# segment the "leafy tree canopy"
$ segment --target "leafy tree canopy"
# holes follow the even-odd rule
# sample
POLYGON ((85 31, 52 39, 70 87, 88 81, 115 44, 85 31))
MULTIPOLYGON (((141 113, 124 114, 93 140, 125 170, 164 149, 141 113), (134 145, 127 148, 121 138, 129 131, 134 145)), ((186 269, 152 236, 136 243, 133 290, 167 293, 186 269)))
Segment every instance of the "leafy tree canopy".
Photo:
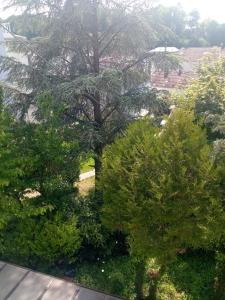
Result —
POLYGON ((10 89, 9 97, 14 98, 13 105, 15 110, 21 109, 28 110, 30 104, 37 104, 36 96, 45 91, 51 91, 55 104, 62 107, 61 118, 66 122, 72 124, 79 121, 83 134, 83 140, 95 154, 95 162, 96 172, 100 167, 100 159, 104 145, 112 141, 116 133, 122 129, 140 113, 141 109, 145 109, 150 112, 166 112, 166 104, 162 101, 158 100, 156 91, 149 89, 147 83, 149 79, 149 72, 154 61, 158 61, 158 56, 149 51, 156 47, 165 34, 160 29, 160 24, 151 21, 143 3, 146 1, 108 1, 76 0, 58 1, 53 3, 41 1, 14 1, 10 4, 18 6, 22 5, 29 17, 38 18, 39 13, 47 17, 44 22, 40 21, 43 26, 39 36, 29 40, 17 39, 13 46, 14 51, 22 52, 28 57, 29 65, 20 64, 9 58, 2 59, 1 69, 8 72, 8 79, 20 89, 10 89))
POLYGON ((212 62, 210 57, 207 62, 203 63, 200 67, 199 72, 199 78, 193 82, 193 84, 187 89, 186 94, 186 98, 193 102, 195 109, 196 113, 202 117, 206 126, 208 129, 208 138, 212 141, 225 138, 225 102, 224 98, 225 94, 224 84, 225 80, 225 65, 224 60, 220 60, 216 62, 212 62))
POLYGON ((212 149, 208 146, 205 132, 194 122, 193 112, 177 109, 172 114, 163 129, 154 128, 148 120, 140 121, 130 126, 123 137, 117 138, 113 145, 107 147, 104 153, 101 181, 104 194, 103 217, 104 223, 112 230, 120 230, 128 234, 128 239, 131 251, 138 259, 151 257, 156 259, 161 266, 165 266, 175 258, 179 250, 189 247, 195 248, 202 247, 209 247, 214 237, 219 238, 223 225, 224 215, 220 200, 220 193, 215 187, 218 183, 218 171, 210 157, 212 149))
POLYGON ((6 111, 2 110, 0 114, 0 204, 1 211, 0 222, 0 254, 2 258, 34 267, 42 263, 55 264, 60 262, 69 262, 75 258, 75 252, 80 244, 79 231, 76 226, 76 218, 74 212, 74 204, 76 192, 74 182, 79 176, 79 146, 68 126, 59 126, 56 113, 51 110, 51 98, 47 95, 39 99, 39 112, 43 114, 43 121, 39 123, 21 123, 9 117, 6 111))
POLYGON ((117 139, 115 143, 107 148, 104 154, 102 177, 102 183, 104 190, 105 205, 103 209, 106 223, 113 228, 124 230, 130 234, 130 241, 132 249, 143 255, 148 255, 162 259, 175 254, 179 248, 190 246, 197 247, 208 240, 208 234, 213 229, 208 226, 211 219, 214 226, 216 211, 220 212, 218 199, 212 187, 215 182, 216 171, 213 167, 213 163, 210 159, 210 148, 207 144, 206 136, 203 130, 193 123, 193 114, 186 111, 176 110, 169 119, 164 129, 159 130, 153 127, 148 120, 137 122, 126 131, 125 136, 117 139))

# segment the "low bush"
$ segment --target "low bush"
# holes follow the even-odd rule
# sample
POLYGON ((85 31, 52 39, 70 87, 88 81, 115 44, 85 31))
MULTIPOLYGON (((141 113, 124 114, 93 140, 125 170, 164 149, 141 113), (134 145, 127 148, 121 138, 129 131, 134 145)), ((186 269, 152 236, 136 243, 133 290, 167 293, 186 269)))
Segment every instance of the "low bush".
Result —
POLYGON ((19 264, 41 270, 45 270, 49 267, 68 264, 74 261, 76 257, 76 252, 80 245, 79 231, 76 227, 76 218, 64 220, 59 213, 49 219, 45 216, 39 216, 35 218, 28 218, 25 220, 16 220, 8 224, 5 229, 1 231, 1 242, 2 246, 0 249, 0 254, 3 259, 19 264))

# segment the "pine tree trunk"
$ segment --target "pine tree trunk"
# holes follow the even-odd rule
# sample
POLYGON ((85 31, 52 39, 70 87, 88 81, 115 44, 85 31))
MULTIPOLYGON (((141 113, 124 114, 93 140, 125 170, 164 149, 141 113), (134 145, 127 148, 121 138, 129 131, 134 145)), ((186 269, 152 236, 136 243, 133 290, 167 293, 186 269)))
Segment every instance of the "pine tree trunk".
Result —
POLYGON ((145 261, 140 261, 136 263, 135 270, 135 284, 136 300, 142 300, 144 299, 143 290, 144 277, 145 271, 145 261))
POLYGON ((101 162, 103 150, 103 145, 101 136, 102 126, 103 126, 102 121, 101 107, 100 106, 101 101, 100 96, 98 92, 95 93, 96 104, 95 102, 94 107, 95 133, 95 143, 94 147, 95 157, 94 156, 95 164, 95 173, 96 183, 98 181, 101 169, 101 162))
POLYGON ((101 165, 102 165, 101 161, 102 155, 103 150, 101 145, 96 145, 94 150, 95 152, 94 164, 95 168, 95 172, 96 184, 97 182, 98 181, 101 169, 101 165))
POLYGON ((158 283, 158 279, 152 279, 150 280, 149 293, 146 299, 147 300, 157 300, 157 291, 158 283))
MULTIPOLYGON (((92 70, 94 74, 98 75, 100 70, 100 65, 99 42, 99 35, 98 12, 98 4, 99 6, 98 0, 93 0, 91 1, 92 9, 92 41, 93 55, 92 70)), ((103 125, 102 119, 101 102, 101 97, 99 92, 97 91, 93 96, 94 101, 93 104, 94 119, 96 135, 101 134, 101 129, 103 125)), ((101 139, 96 138, 94 148, 95 156, 94 161, 95 159, 95 167, 96 185, 98 180, 101 168, 101 161, 103 149, 103 144, 101 143, 101 139)))
POLYGON ((101 102, 100 96, 98 92, 96 92, 95 95, 96 102, 94 104, 94 117, 95 125, 94 123, 95 129, 95 143, 94 147, 95 157, 94 156, 95 164, 95 172, 96 184, 99 178, 101 167, 101 162, 103 150, 103 145, 101 135, 103 123, 102 125, 102 117, 100 104, 101 102))
POLYGON ((215 290, 213 298, 213 300, 225 300, 225 262, 224 265, 220 268, 218 276, 216 282, 215 286, 215 290))

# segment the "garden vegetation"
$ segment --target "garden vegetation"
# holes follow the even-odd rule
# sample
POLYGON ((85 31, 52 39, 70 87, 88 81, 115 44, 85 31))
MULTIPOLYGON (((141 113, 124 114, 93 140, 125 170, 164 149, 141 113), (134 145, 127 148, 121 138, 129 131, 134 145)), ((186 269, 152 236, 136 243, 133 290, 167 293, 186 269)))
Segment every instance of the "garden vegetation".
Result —
POLYGON ((140 1, 118 1, 76 0, 58 1, 54 4, 44 1, 14 1, 10 4, 23 7, 24 13, 19 17, 33 20, 27 40, 18 41, 11 47, 29 57, 29 66, 8 58, 1 58, 0 70, 8 72, 8 79, 0 93, 0 259, 56 275, 67 276, 82 284, 132 300, 225 300, 225 83, 225 60, 214 62, 208 60, 199 70, 199 75, 182 94, 176 95, 157 91, 145 85, 152 63, 164 69, 176 69, 180 65, 172 55, 153 55, 151 51, 171 30, 167 31, 164 23, 155 25, 151 18, 151 7, 142 6, 140 1), (89 165, 94 165, 96 173, 95 189, 84 195, 79 194, 77 184, 81 170, 89 170, 89 165), (32 106, 33 120, 28 123, 26 116, 32 106), (87 165, 83 164, 84 157, 88 158, 87 165), (142 110, 147 112, 143 117, 142 110))

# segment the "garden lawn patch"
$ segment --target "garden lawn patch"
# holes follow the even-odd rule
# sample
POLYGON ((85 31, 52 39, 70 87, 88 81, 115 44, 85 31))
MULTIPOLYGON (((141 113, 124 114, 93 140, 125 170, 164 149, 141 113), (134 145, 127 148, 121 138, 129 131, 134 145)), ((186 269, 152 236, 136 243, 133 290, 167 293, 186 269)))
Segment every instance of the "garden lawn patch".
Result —
MULTIPOLYGON (((171 264, 167 272, 163 277, 159 285, 158 294, 158 300, 209 300, 212 298, 213 288, 213 282, 215 274, 214 269, 214 260, 211 255, 200 253, 196 253, 194 254, 189 254, 178 258, 177 261, 171 264)), ((83 263, 77 267, 75 281, 88 287, 101 290, 105 292, 117 295, 126 299, 133 300, 135 299, 134 282, 135 271, 133 263, 129 257, 123 256, 125 257, 119 257, 106 261, 100 260, 95 263, 83 263)))

